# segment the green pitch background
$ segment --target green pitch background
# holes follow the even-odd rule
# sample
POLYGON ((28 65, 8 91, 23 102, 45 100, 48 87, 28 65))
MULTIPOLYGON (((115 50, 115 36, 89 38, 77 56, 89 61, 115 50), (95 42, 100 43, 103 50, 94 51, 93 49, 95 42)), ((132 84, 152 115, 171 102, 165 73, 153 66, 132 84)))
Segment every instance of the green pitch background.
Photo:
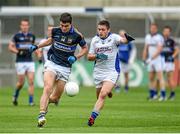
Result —
POLYGON ((49 112, 46 117, 47 118, 47 122, 46 126, 42 129, 37 128, 37 116, 39 112, 39 99, 42 93, 42 89, 36 89, 35 94, 35 99, 36 105, 32 107, 28 106, 28 99, 27 90, 23 89, 20 94, 19 101, 19 106, 13 106, 11 101, 12 97, 13 90, 9 88, 0 89, 0 132, 7 132, 5 133, 14 132, 18 133, 23 132, 27 132, 31 133, 35 132, 42 133, 47 132, 45 133, 55 132, 84 133, 88 132, 97 133, 101 133, 138 132, 180 132, 180 91, 176 90, 176 99, 173 101, 167 101, 163 102, 153 101, 150 102, 146 99, 148 91, 145 87, 133 88, 126 94, 123 90, 120 94, 114 93, 112 100, 108 98, 106 100, 104 109, 101 111, 100 115, 97 119, 94 126, 90 127, 87 126, 87 121, 96 100, 95 93, 95 89, 91 88, 81 87, 80 92, 77 96, 73 97, 69 97, 64 94, 58 107, 51 104, 49 108, 49 112))

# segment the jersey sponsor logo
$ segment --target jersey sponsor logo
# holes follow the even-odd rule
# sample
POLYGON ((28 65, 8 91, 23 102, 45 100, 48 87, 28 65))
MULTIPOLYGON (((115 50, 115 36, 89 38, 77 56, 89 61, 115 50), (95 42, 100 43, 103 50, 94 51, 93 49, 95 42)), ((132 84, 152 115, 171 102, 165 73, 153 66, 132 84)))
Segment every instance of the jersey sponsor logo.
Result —
POLYGON ((172 52, 172 49, 168 47, 164 47, 163 50, 163 52, 172 52))
POLYGON ((76 46, 68 46, 58 43, 54 43, 54 47, 57 49, 69 52, 72 52, 76 50, 76 46))
POLYGON ((96 51, 98 53, 111 52, 112 52, 112 47, 103 47, 99 48, 96 48, 95 52, 96 51))
POLYGON ((26 49, 31 48, 29 47, 33 45, 31 44, 17 44, 17 46, 16 44, 17 48, 24 49, 26 49))
POLYGON ((24 40, 24 37, 20 37, 19 40, 24 40))

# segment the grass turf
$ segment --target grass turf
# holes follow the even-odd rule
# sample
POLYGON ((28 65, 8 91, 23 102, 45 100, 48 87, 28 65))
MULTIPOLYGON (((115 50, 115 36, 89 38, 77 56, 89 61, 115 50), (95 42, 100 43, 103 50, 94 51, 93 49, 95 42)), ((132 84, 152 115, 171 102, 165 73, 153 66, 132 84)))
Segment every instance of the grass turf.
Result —
POLYGON ((53 132, 60 133, 60 132, 67 133, 87 133, 85 132, 94 133, 103 133, 138 132, 136 133, 143 132, 143 133, 148 132, 154 133, 157 132, 180 132, 180 91, 176 90, 176 99, 173 101, 167 101, 163 102, 153 101, 149 102, 146 98, 148 94, 147 88, 143 87, 133 88, 126 94, 123 90, 120 94, 114 93, 112 99, 107 98, 106 100, 104 109, 101 111, 100 115, 97 119, 94 126, 91 127, 87 126, 87 121, 96 100, 94 88, 81 87, 80 92, 77 96, 73 97, 69 97, 64 94, 58 107, 52 104, 49 107, 49 111, 46 117, 47 121, 46 126, 42 129, 37 128, 37 116, 39 112, 39 100, 43 89, 36 89, 35 94, 35 99, 36 105, 32 107, 28 105, 28 99, 27 90, 23 89, 20 93, 19 102, 19 106, 13 106, 11 101, 12 97, 13 90, 9 88, 0 89, 0 132, 7 132, 5 133, 14 132, 18 133, 23 132, 27 132, 31 133, 36 132, 41 133, 49 133, 53 132))

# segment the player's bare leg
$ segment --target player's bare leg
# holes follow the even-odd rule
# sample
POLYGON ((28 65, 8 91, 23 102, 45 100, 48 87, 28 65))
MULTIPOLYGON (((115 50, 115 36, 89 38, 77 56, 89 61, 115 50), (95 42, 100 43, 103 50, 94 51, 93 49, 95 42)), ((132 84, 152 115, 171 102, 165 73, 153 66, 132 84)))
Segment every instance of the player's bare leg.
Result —
POLYGON ((19 94, 19 93, 22 88, 24 84, 25 79, 25 75, 24 74, 22 75, 17 75, 18 80, 16 84, 16 87, 15 92, 13 96, 13 100, 12 101, 15 106, 19 105, 18 104, 18 100, 17 102, 19 94))
POLYGON ((101 89, 102 88, 96 88, 96 95, 97 99, 98 99, 101 89))
POLYGON ((100 91, 99 96, 97 100, 93 110, 89 119, 88 124, 90 126, 92 126, 93 125, 96 118, 99 114, 100 110, 103 108, 106 96, 108 96, 109 92, 110 94, 112 90, 114 86, 115 85, 111 82, 109 81, 105 81, 104 80, 103 85, 100 91))
POLYGON ((160 72, 157 72, 157 77, 159 81, 160 86, 160 90, 161 94, 159 100, 159 101, 163 101, 166 100, 166 96, 165 85, 163 76, 163 72, 162 71, 158 71, 160 72))
POLYGON ((46 121, 45 117, 47 108, 48 107, 49 99, 50 96, 53 90, 54 85, 56 77, 56 74, 50 71, 46 71, 45 73, 44 71, 44 88, 43 93, 40 100, 40 112, 38 118, 38 127, 43 127, 46 121))
POLYGON ((59 80, 56 82, 56 87, 55 88, 50 96, 49 101, 49 103, 53 103, 58 104, 60 98, 64 91, 64 87, 66 83, 65 81, 59 80))
POLYGON ((125 79, 125 91, 128 92, 129 86, 128 85, 129 77, 129 73, 127 72, 124 73, 125 79))
POLYGON ((28 89, 29 95, 29 105, 32 106, 34 105, 34 99, 33 101, 34 91, 34 72, 28 72, 27 75, 29 87, 28 89))

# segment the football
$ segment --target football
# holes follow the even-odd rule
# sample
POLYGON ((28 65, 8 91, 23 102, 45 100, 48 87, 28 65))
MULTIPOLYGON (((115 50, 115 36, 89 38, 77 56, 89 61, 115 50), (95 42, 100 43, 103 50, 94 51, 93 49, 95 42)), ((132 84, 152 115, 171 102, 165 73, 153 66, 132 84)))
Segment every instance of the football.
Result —
POLYGON ((79 85, 77 83, 73 82, 67 82, 64 89, 65 89, 65 93, 69 96, 71 97, 76 96, 79 92, 79 85))

